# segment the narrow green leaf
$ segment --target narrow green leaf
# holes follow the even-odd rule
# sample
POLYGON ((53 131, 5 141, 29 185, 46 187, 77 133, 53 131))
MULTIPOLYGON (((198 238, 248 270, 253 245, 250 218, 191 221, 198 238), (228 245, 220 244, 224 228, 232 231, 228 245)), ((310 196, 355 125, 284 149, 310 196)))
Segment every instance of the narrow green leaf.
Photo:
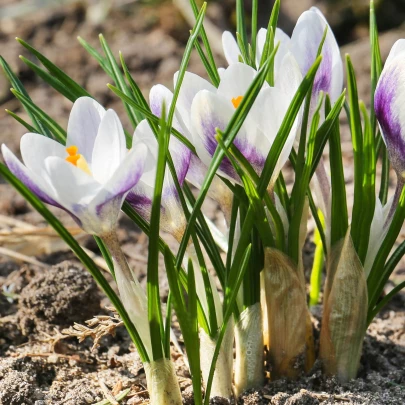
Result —
POLYGON ((363 201, 367 201, 367 204, 363 204, 361 215, 361 223, 354 225, 361 227, 361 241, 360 239, 358 254, 361 261, 364 264, 367 253, 370 236, 370 231, 375 209, 375 199, 376 201, 375 190, 376 162, 374 139, 375 140, 370 121, 366 108, 363 102, 360 102, 360 108, 363 115, 364 126, 363 153, 363 201))
MULTIPOLYGON (((240 36, 242 46, 241 50, 242 52, 244 48, 246 54, 246 50, 248 49, 248 45, 247 34, 245 16, 244 4, 244 0, 236 0, 236 18, 237 32, 240 36)), ((250 64, 248 59, 247 58, 246 63, 250 64)))
MULTIPOLYGON (((131 93, 120 70, 116 60, 112 53, 111 49, 102 34, 100 34, 99 39, 102 46, 107 59, 110 65, 110 69, 112 74, 112 78, 116 84, 118 88, 128 96, 131 97, 131 93)), ((143 118, 139 112, 130 107, 126 104, 123 104, 126 110, 129 118, 134 128, 136 127, 143 118)))
POLYGON ((18 122, 22 125, 30 132, 34 133, 38 133, 38 131, 37 129, 33 127, 20 117, 18 115, 11 111, 6 109, 6 113, 10 115, 12 117, 18 122))
MULTIPOLYGON (((348 226, 348 218, 346 194, 345 182, 341 148, 340 128, 338 120, 333 126, 332 132, 329 138, 330 169, 331 179, 331 246, 334 246, 338 241, 343 240, 347 232, 348 226)), ((330 100, 327 96, 325 108, 326 108, 325 114, 330 108, 330 100)))
POLYGON ((162 341, 164 334, 163 321, 160 304, 159 283, 159 243, 160 221, 161 206, 162 190, 164 181, 165 173, 167 150, 167 143, 165 138, 166 130, 164 116, 165 118, 165 105, 162 106, 162 118, 160 122, 161 128, 158 140, 158 152, 155 183, 152 202, 149 239, 148 254, 147 277, 148 316, 150 328, 151 343, 154 362, 164 357, 162 346, 162 341))
MULTIPOLYGON (((220 80, 217 67, 215 62, 211 48, 205 31, 204 26, 202 26, 200 32, 201 37, 208 56, 208 59, 210 63, 212 71, 216 76, 217 81, 219 82, 220 80)), ((194 15, 196 19, 196 21, 201 10, 199 11, 195 0, 190 0, 190 2, 194 15)), ((203 7, 205 3, 204 2, 203 7)))
POLYGON ((28 98, 18 91, 12 88, 12 92, 17 99, 23 104, 25 108, 29 110, 33 116, 34 116, 48 127, 58 142, 65 144, 66 136, 66 131, 55 121, 47 115, 44 111, 34 104, 30 98, 28 98))
POLYGON ((71 101, 74 102, 77 98, 74 93, 57 79, 46 71, 30 61, 26 58, 20 55, 20 59, 32 70, 47 83, 57 91, 65 97, 71 101))
MULTIPOLYGON (((28 99, 31 100, 31 99, 22 83, 2 56, 0 54, 0 64, 7 78, 11 84, 13 88, 23 95, 28 99)), ((23 106, 33 123, 35 128, 37 128, 37 132, 43 132, 45 136, 50 136, 50 134, 47 130, 37 118, 36 116, 32 114, 31 110, 27 109, 23 103, 23 106)))
POLYGON ((251 45, 253 57, 252 61, 255 63, 255 59, 257 42, 257 27, 258 7, 258 0, 252 0, 252 6, 251 27, 251 41, 252 45, 251 45))
POLYGON ((352 139, 354 158, 354 197, 352 219, 351 235, 355 249, 358 253, 361 237, 361 227, 357 225, 361 223, 361 215, 364 208, 363 203, 368 204, 362 200, 363 195, 362 191, 363 175, 363 139, 360 114, 357 87, 355 73, 349 55, 346 55, 346 61, 348 88, 350 115, 350 126, 352 139))
POLYGON ((31 53, 36 56, 48 71, 66 87, 76 94, 80 94, 80 96, 86 96, 90 97, 89 93, 81 86, 72 79, 64 72, 58 67, 54 64, 41 53, 36 49, 20 38, 16 38, 19 43, 24 47, 31 53))
POLYGON ((97 60, 97 61, 101 67, 109 77, 113 78, 114 76, 109 61, 104 57, 93 47, 86 41, 82 38, 79 35, 77 38, 79 42, 83 47, 93 58, 97 60))

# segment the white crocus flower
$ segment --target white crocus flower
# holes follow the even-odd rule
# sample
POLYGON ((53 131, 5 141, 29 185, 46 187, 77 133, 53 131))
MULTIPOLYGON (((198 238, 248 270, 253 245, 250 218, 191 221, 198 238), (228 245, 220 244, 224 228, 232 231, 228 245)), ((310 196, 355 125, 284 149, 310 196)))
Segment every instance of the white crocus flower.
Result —
POLYGON ((128 152, 126 148, 124 131, 117 115, 112 109, 107 111, 93 99, 86 97, 78 99, 73 105, 68 125, 66 146, 40 134, 28 133, 22 137, 20 146, 23 163, 8 149, 6 145, 2 145, 2 152, 6 163, 11 172, 15 175, 44 202, 66 210, 82 228, 90 234, 101 235, 108 233, 115 228, 122 203, 127 193, 139 180, 143 171, 146 149, 144 145, 140 145, 128 152))
MULTIPOLYGON (((238 107, 257 73, 258 72, 246 64, 236 63, 229 67, 222 73, 220 83, 217 89, 203 79, 194 74, 186 72, 179 95, 177 106, 177 110, 185 127, 185 133, 189 132, 198 155, 204 164, 208 166, 217 147, 216 134, 217 129, 224 131, 236 109, 238 107)), ((265 83, 235 139, 234 144, 249 162, 259 175, 262 170, 267 156, 276 136, 286 112, 290 104, 293 91, 301 80, 301 76, 296 63, 290 60, 285 66, 284 79, 274 88, 265 83)), ((299 121, 299 117, 295 122, 290 134, 281 153, 270 183, 271 187, 289 156, 295 137, 299 121)), ((241 182, 228 159, 224 158, 218 170, 219 174, 235 182, 241 182)), ((285 61, 292 56, 287 53, 285 61)))
MULTIPOLYGON (((322 50, 323 59, 321 63, 315 78, 313 88, 313 97, 316 100, 311 104, 315 104, 321 91, 329 94, 333 103, 338 98, 342 90, 343 84, 343 66, 338 45, 332 31, 325 18, 319 9, 315 7, 312 7, 300 16, 293 31, 291 38, 280 29, 276 28, 274 44, 281 43, 275 57, 274 67, 275 83, 277 84, 278 79, 283 73, 282 61, 287 53, 291 52, 299 66, 303 77, 315 61, 325 28, 328 27, 327 33, 322 50)), ((225 31, 222 38, 224 53, 227 61, 230 65, 238 62, 241 53, 235 39, 230 32, 225 31)), ((256 63, 259 63, 262 55, 267 33, 267 30, 262 28, 258 31, 257 40, 256 63)))

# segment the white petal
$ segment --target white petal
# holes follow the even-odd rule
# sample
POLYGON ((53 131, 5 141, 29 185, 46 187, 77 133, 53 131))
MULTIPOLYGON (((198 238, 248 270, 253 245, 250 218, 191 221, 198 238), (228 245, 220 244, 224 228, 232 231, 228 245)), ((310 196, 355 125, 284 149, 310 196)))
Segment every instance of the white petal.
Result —
POLYGON ((400 39, 396 41, 392 47, 385 63, 385 66, 388 66, 395 58, 399 56, 405 58, 405 39, 400 39))
POLYGON ((50 180, 54 188, 56 198, 64 208, 76 215, 80 219, 89 202, 92 200, 101 188, 100 184, 96 182, 93 178, 77 167, 61 158, 52 156, 45 159, 45 167, 50 180))
POLYGON ((233 107, 232 99, 240 96, 244 96, 252 82, 257 73, 258 72, 248 65, 241 63, 235 63, 228 67, 221 77, 221 81, 218 87, 218 93, 227 99, 230 106, 233 107))
POLYGON ((21 138, 20 147, 22 158, 26 166, 35 173, 41 176, 45 170, 44 163, 45 159, 50 156, 57 156, 64 159, 68 155, 64 146, 54 140, 42 135, 34 133, 27 133, 21 138))
POLYGON ((291 101, 295 94, 298 88, 301 83, 303 78, 298 64, 291 52, 287 52, 283 58, 281 62, 280 67, 276 73, 275 71, 275 87, 281 90, 287 97, 291 101))
POLYGON ((94 143, 94 147, 92 157, 92 174, 95 179, 102 184, 106 183, 117 169, 126 155, 126 146, 125 135, 120 121, 116 113, 112 110, 108 110, 101 121, 96 139, 94 143))
POLYGON ((160 84, 159 84, 152 87, 149 94, 149 101, 151 110, 154 115, 158 117, 162 117, 162 108, 164 102, 165 104, 166 118, 172 102, 173 97, 173 93, 166 87, 160 84))
POLYGON ((241 53, 238 45, 236 40, 233 36, 229 31, 224 31, 222 37, 222 42, 224 54, 227 61, 229 65, 240 62, 239 61, 239 56, 241 53))
POLYGON ((66 146, 70 146, 74 145, 78 147, 80 153, 84 156, 90 165, 92 162, 92 153, 94 144, 98 131, 101 120, 105 113, 105 110, 98 102, 91 98, 87 97, 82 97, 76 100, 71 111, 68 124, 67 133, 67 139, 66 146))
MULTIPOLYGON (((177 102, 176 107, 179 113, 182 118, 187 131, 190 131, 190 120, 191 106, 194 98, 199 91, 203 90, 207 90, 214 93, 218 90, 206 80, 195 74, 189 72, 185 72, 185 73, 180 90, 177 102)), ((174 76, 174 86, 176 86, 178 75, 177 71, 174 76)), ((188 135, 185 133, 186 137, 188 135)))
MULTIPOLYGON (((265 146, 263 139, 257 139, 258 148, 263 151, 264 156, 266 157, 272 144, 273 144, 290 103, 289 97, 276 87, 266 89, 260 94, 257 101, 258 105, 263 105, 265 108, 259 119, 258 124, 259 128, 266 137, 269 146, 265 146)), ((269 185, 271 188, 281 169, 287 161, 293 145, 296 135, 299 120, 299 116, 295 121, 282 150, 278 160, 269 185)))
MULTIPOLYGON (((274 69, 275 75, 279 71, 281 62, 289 49, 290 41, 290 37, 286 34, 279 28, 276 28, 274 43, 275 47, 279 43, 279 47, 275 57, 274 64, 274 69)), ((256 62, 257 67, 259 67, 263 52, 267 34, 267 29, 261 28, 258 33, 257 39, 256 62)))

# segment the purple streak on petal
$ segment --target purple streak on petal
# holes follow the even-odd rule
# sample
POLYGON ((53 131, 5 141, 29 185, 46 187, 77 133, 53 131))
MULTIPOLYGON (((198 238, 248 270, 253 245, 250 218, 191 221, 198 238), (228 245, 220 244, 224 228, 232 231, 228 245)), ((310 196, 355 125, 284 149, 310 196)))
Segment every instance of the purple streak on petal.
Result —
POLYGON ((59 208, 62 208, 50 195, 43 191, 41 187, 35 182, 30 174, 30 170, 27 168, 13 155, 12 156, 10 151, 10 155, 4 157, 7 165, 10 171, 22 182, 35 194, 44 202, 59 208))
POLYGON ((126 196, 126 200, 142 218, 149 222, 150 221, 150 217, 152 202, 152 200, 148 197, 142 194, 138 194, 135 190, 131 190, 126 196))
MULTIPOLYGON (((205 117, 206 119, 202 118, 202 125, 204 137, 202 141, 205 148, 210 155, 213 156, 218 144, 215 138, 216 134, 216 129, 223 131, 225 130, 225 124, 221 121, 212 117, 205 117)), ((220 165, 220 170, 235 180, 240 181, 239 177, 235 171, 230 161, 225 156, 220 165)))
POLYGON ((382 130, 382 134, 388 150, 393 166, 397 172, 403 172, 405 169, 405 143, 404 136, 399 118, 399 111, 395 111, 400 107, 395 105, 397 93, 402 85, 398 80, 401 73, 399 64, 394 64, 382 74, 376 90, 374 106, 376 115, 382 130))
POLYGON ((239 139, 237 136, 233 143, 239 150, 252 166, 255 169, 256 173, 260 175, 262 170, 264 166, 268 151, 264 151, 265 154, 263 154, 250 144, 248 142, 246 139, 239 139))
POLYGON ((322 54, 323 58, 318 71, 315 77, 312 93, 317 97, 321 91, 328 93, 330 93, 331 88, 332 76, 332 57, 330 49, 325 48, 322 54))

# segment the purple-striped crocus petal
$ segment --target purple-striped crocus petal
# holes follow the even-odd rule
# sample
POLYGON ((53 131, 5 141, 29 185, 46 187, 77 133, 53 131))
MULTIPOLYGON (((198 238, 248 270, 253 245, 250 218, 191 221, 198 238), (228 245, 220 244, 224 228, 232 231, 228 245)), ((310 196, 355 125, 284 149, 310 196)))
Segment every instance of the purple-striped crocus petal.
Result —
POLYGON ((97 136, 98 130, 101 120, 105 113, 105 110, 98 102, 91 98, 87 97, 81 97, 76 100, 72 108, 68 122, 66 146, 70 146, 74 145, 78 147, 79 153, 83 155, 90 165, 92 162, 92 154, 95 140, 97 136))
POLYGON ((229 65, 240 62, 239 61, 239 57, 241 54, 239 47, 236 40, 232 34, 228 31, 224 31, 222 35, 222 44, 225 58, 227 61, 229 65))
MULTIPOLYGON (((302 74, 305 75, 315 60, 327 23, 321 12, 315 8, 303 13, 298 20, 292 35, 290 48, 300 67, 302 74)), ((323 91, 328 93, 333 101, 337 99, 342 91, 343 83, 343 66, 338 45, 329 25, 327 33, 322 49, 322 54, 323 58, 315 78, 313 89, 314 98, 317 99, 319 92, 323 91)))
POLYGON ((53 191, 40 176, 35 173, 22 164, 15 155, 11 152, 7 146, 3 144, 1 148, 2 150, 3 157, 10 171, 22 182, 26 185, 31 192, 32 192, 44 202, 59 208, 64 208, 56 201, 55 196, 53 191))
MULTIPOLYGON (((205 165, 209 165, 217 147, 216 133, 216 129, 224 131, 232 116, 235 110, 231 104, 221 95, 208 92, 204 90, 197 94, 193 102, 191 112, 194 144, 198 155, 205 165)), ((263 156, 261 149, 256 147, 257 145, 252 142, 252 134, 248 134, 243 125, 234 141, 241 153, 255 166, 262 166, 263 156)), ((220 165, 219 172, 224 176, 234 181, 240 182, 239 176, 236 173, 229 160, 224 158, 220 165)))
MULTIPOLYGON (((179 182, 182 185, 186 175, 188 168, 191 152, 184 144, 172 135, 170 139, 169 150, 173 160, 179 182)), ((150 103, 153 114, 160 117, 162 113, 162 108, 163 102, 165 103, 167 115, 172 102, 173 96, 172 92, 163 85, 154 85, 150 92, 150 103)), ((172 125, 177 131, 186 134, 186 138, 191 139, 191 137, 183 121, 181 114, 175 114, 172 125)), ((148 133, 153 135, 151 130, 149 128, 148 133)))
POLYGON ((375 112, 380 125, 383 138, 387 147, 391 162, 395 170, 399 176, 405 176, 405 117, 404 113, 405 91, 405 81, 404 68, 405 54, 401 54, 392 60, 384 68, 376 88, 374 104, 375 112))
POLYGON ((92 226, 95 234, 100 224, 102 229, 97 231, 97 235, 101 232, 107 232, 115 228, 120 210, 127 193, 136 186, 142 176, 146 155, 146 146, 141 144, 136 146, 136 148, 131 149, 118 168, 107 183, 104 184, 102 188, 90 203, 88 208, 89 216, 89 226, 92 226))

